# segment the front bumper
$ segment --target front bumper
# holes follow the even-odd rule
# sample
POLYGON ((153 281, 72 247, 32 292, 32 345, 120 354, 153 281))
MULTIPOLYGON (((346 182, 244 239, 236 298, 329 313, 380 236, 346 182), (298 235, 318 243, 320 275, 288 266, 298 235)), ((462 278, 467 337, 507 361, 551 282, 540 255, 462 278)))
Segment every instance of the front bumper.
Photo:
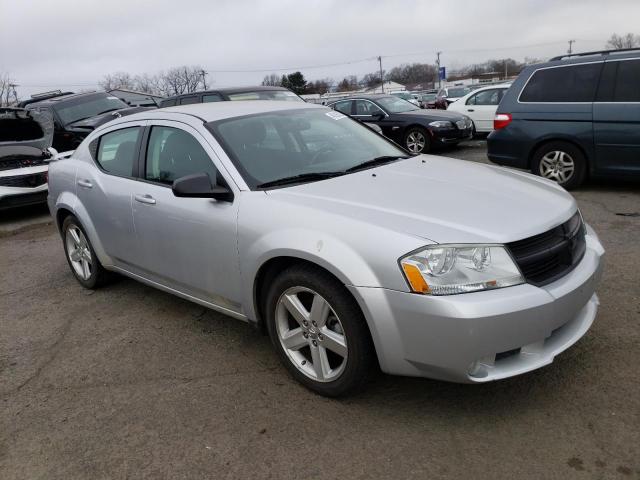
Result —
POLYGON ((361 306, 369 324, 382 370, 391 374, 426 377, 464 383, 479 383, 513 376, 550 364, 556 355, 570 347, 586 333, 595 318, 598 304, 595 288, 601 276, 604 250, 594 232, 588 228, 586 253, 578 266, 564 277, 542 288, 527 284, 490 291, 448 296, 427 296, 379 288, 349 287, 361 306))
POLYGON ((467 128, 461 129, 456 128, 454 129, 439 130, 435 129, 431 130, 432 136, 435 142, 444 145, 452 144, 456 144, 462 141, 472 139, 473 135, 472 126, 467 128))
POLYGON ((47 165, 36 166, 0 172, 0 210, 16 207, 42 203, 45 203, 47 199, 48 186, 46 177, 48 169, 47 165))

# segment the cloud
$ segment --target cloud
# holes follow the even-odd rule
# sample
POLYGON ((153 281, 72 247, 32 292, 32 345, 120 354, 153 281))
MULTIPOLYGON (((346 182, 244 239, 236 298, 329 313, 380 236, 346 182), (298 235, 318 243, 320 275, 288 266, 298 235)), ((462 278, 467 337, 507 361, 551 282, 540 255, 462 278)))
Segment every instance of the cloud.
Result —
POLYGON ((0 71, 8 71, 21 86, 21 94, 61 87, 76 89, 93 86, 107 73, 127 71, 133 74, 152 73, 178 65, 200 64, 210 71, 214 85, 243 85, 259 83, 263 76, 277 68, 321 65, 358 61, 352 64, 302 70, 307 78, 341 77, 350 74, 360 75, 377 69, 376 55, 383 55, 385 69, 403 63, 435 61, 435 51, 443 51, 442 61, 451 69, 470 63, 509 56, 520 60, 526 56, 545 57, 565 52, 568 39, 575 39, 574 50, 600 49, 612 33, 639 32, 636 19, 640 17, 640 1, 609 1, 611 2, 545 0, 513 1, 428 1, 410 0, 292 1, 162 0, 151 1, 113 0, 107 2, 68 0, 47 1, 23 0, 0 0, 4 20, 0 35, 0 71), (221 70, 260 70, 265 72, 234 73, 221 70))

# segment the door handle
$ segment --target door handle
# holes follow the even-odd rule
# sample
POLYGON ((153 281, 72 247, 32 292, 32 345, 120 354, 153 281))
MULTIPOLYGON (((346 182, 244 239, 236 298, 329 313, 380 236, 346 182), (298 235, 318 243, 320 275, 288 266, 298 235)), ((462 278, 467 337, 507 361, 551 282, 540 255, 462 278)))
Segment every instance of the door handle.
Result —
POLYGON ((91 182, 91 181, 85 179, 81 179, 77 181, 77 183, 80 187, 87 188, 89 189, 93 187, 93 185, 91 182))
POLYGON ((138 195, 133 196, 135 200, 141 203, 152 205, 156 204, 156 200, 150 195, 147 194, 143 195, 138 194, 138 195))
POLYGON ((469 109, 466 111, 470 112, 474 112, 474 109, 469 109))

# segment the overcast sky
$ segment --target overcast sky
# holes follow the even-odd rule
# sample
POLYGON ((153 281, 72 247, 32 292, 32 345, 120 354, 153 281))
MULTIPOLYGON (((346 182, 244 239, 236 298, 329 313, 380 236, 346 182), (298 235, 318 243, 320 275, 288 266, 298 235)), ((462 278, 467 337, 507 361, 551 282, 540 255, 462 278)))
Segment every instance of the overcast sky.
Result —
POLYGON ((178 65, 201 65, 210 72, 208 81, 215 86, 259 84, 266 73, 274 72, 280 74, 300 69, 308 80, 330 77, 338 80, 349 74, 360 75, 377 70, 376 56, 382 55, 385 70, 402 63, 435 62, 435 51, 442 50, 442 64, 453 70, 468 63, 479 63, 491 58, 547 57, 566 52, 568 39, 575 39, 574 51, 600 49, 612 33, 640 32, 640 0, 578 1, 548 0, 448 0, 398 0, 392 1, 370 0, 272 0, 268 1, 222 0, 108 0, 0 0, 0 72, 8 72, 19 85, 20 95, 56 88, 77 90, 95 87, 104 74, 125 70, 132 74, 153 73, 178 65), (233 70, 264 70, 257 72, 228 72, 233 70))

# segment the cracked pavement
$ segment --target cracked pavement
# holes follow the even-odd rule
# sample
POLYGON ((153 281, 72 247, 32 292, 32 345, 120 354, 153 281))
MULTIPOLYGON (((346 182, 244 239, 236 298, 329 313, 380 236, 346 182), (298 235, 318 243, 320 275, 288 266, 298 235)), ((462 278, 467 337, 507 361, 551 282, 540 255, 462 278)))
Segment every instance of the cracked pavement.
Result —
MULTIPOLYGON (((640 218, 616 214, 640 212, 639 183, 593 182, 574 193, 585 217, 599 234, 607 252, 605 273, 599 292, 602 307, 590 333, 548 367, 510 380, 480 385, 458 385, 428 380, 378 376, 363 394, 341 401, 316 396, 294 382, 280 365, 267 338, 241 322, 124 278, 94 292, 84 291, 71 275, 54 225, 41 223, 0 238, 0 475, 1 479, 214 478, 563 478, 640 478, 640 389, 638 378, 640 327, 640 218)), ((484 141, 474 141, 442 154, 485 162, 484 141)))

